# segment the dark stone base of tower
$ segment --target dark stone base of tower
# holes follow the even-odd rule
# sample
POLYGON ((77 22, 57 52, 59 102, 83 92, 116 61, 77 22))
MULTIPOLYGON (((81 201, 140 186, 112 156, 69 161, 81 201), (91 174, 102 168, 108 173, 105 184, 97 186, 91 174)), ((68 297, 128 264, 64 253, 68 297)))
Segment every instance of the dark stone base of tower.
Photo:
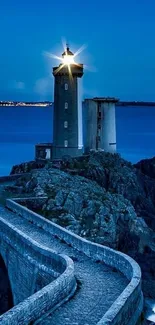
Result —
POLYGON ((83 154, 83 150, 82 149, 74 148, 66 148, 52 147, 52 159, 60 159, 64 157, 64 156, 68 156, 72 157, 81 156, 83 154))
POLYGON ((43 161, 46 160, 51 160, 52 158, 52 143, 39 143, 41 144, 36 144, 35 147, 35 159, 36 161, 43 160, 43 161))
POLYGON ((64 158, 65 157, 73 157, 82 156, 83 152, 83 149, 73 148, 68 147, 66 148, 54 147, 52 143, 40 143, 35 146, 35 160, 39 163, 45 163, 48 161, 56 160, 60 160, 64 158))

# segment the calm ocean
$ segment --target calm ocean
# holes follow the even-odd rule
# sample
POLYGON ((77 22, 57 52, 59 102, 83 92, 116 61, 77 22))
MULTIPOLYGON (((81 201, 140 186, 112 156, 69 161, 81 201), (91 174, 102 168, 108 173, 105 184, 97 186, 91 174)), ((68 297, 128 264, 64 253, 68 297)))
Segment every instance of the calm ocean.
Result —
MULTIPOLYGON (((53 110, 51 106, 49 107, 0 107, 0 176, 9 174, 12 166, 16 164, 34 159, 34 145, 39 142, 51 142, 52 138, 52 126, 53 110)), ((116 107, 116 114, 117 138, 117 150, 124 158, 132 162, 136 162, 141 159, 155 156, 155 107, 134 107, 131 106, 127 107, 116 107)))

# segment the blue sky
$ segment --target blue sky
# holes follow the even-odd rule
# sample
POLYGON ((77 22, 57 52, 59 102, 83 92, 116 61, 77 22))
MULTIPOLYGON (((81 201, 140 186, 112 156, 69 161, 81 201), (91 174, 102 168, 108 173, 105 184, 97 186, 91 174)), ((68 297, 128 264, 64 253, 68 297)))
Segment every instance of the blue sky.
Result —
POLYGON ((123 100, 155 100, 155 0, 82 0, 77 1, 65 0, 54 1, 50 0, 39 1, 35 0, 0 0, 0 28, 1 32, 0 49, 0 100, 53 100, 53 85, 52 68, 57 62, 50 59, 44 55, 44 51, 53 52, 60 55, 62 52, 62 38, 66 38, 70 45, 71 49, 76 50, 84 44, 88 44, 86 50, 80 55, 79 60, 89 66, 89 70, 85 70, 85 74, 81 85, 83 97, 100 96, 116 96, 123 100))

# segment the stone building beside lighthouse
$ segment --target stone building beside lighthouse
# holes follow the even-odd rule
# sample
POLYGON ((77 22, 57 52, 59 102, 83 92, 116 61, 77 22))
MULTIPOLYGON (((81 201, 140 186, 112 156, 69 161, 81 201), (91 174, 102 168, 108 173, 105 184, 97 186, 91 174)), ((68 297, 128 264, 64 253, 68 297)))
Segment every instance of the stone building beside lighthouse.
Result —
POLYGON ((88 154, 90 150, 103 150, 108 152, 115 153, 116 151, 116 130, 115 109, 115 105, 119 100, 115 98, 105 97, 98 97, 90 99, 85 99, 82 106, 83 124, 83 137, 84 153, 88 154))

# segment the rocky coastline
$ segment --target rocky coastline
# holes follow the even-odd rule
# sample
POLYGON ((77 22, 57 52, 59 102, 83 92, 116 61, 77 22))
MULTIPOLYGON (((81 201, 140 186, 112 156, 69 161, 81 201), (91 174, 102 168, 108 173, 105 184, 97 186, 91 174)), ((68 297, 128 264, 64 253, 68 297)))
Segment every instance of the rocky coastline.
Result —
MULTIPOLYGON (((30 171, 29 176, 19 178, 16 182, 14 189, 17 193, 20 188, 20 194, 30 195, 38 197, 49 196, 45 204, 36 205, 31 203, 29 207, 43 215, 45 217, 88 239, 124 252, 131 256, 138 262, 141 267, 143 276, 143 291, 145 296, 150 298, 155 299, 155 158, 142 161, 134 165, 120 157, 120 155, 101 152, 93 152, 89 155, 73 159, 69 157, 64 159, 58 169, 51 162, 43 166, 36 166, 35 162, 32 162, 13 167, 11 174, 30 171)), ((6 189, 11 192, 11 187, 6 189)))

